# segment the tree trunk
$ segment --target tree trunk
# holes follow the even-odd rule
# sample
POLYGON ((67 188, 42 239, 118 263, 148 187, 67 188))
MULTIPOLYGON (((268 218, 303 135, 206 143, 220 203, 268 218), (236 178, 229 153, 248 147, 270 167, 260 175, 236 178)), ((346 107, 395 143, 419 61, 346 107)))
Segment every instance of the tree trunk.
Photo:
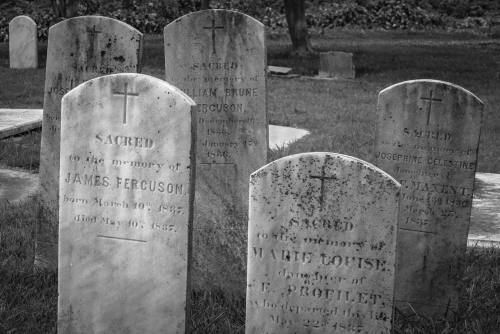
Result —
POLYGON ((312 48, 310 43, 307 29, 307 25, 305 15, 305 0, 284 0, 286 16, 286 18, 293 48, 292 53, 301 56, 305 56, 314 52, 312 48))
POLYGON ((210 9, 210 0, 201 0, 201 10, 208 9, 210 9))
POLYGON ((78 5, 78 0, 51 0, 52 4, 52 6, 57 16, 67 18, 73 17, 77 15, 78 5))
POLYGON ((179 7, 178 0, 162 0, 163 8, 165 13, 169 13, 170 14, 175 18, 179 17, 179 7))

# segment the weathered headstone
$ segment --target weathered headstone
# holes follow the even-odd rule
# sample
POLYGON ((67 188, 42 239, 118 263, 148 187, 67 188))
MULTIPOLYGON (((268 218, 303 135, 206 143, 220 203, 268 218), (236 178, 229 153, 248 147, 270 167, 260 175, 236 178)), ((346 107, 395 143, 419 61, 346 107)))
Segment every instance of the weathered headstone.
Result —
POLYGON ((196 188, 193 243, 194 262, 193 275, 194 285, 206 289, 220 289, 229 294, 236 294, 243 297, 245 289, 248 209, 248 180, 250 173, 266 163, 268 132, 266 110, 266 56, 263 24, 242 13, 224 10, 207 10, 189 14, 178 19, 164 28, 166 80, 180 88, 195 100, 199 107, 196 120, 197 136, 196 188))
POLYGON ((326 52, 320 53, 320 66, 319 70, 318 77, 326 78, 345 79, 353 79, 355 76, 355 68, 353 64, 353 54, 351 53, 335 51, 330 52, 326 52))
POLYGON ((473 189, 483 105, 477 97, 462 88, 449 83, 431 80, 416 80, 396 84, 380 92, 378 104, 378 119, 373 163, 395 177, 402 184, 398 245, 398 263, 396 291, 396 306, 403 312, 418 313, 427 316, 445 316, 457 307, 461 269, 466 248, 471 210, 473 189))
POLYGON ((131 26, 114 19, 97 16, 87 16, 69 19, 52 26, 49 31, 43 113, 41 149, 40 154, 40 174, 42 209, 38 224, 36 240, 35 265, 38 269, 53 269, 57 267, 57 225, 59 177, 60 127, 60 105, 62 96, 77 85, 85 81, 102 75, 125 72, 139 72, 142 53, 142 34, 131 26))
POLYGON ((246 304, 246 334, 284 333, 358 333, 391 334, 396 253, 397 216, 400 185, 389 175, 372 165, 356 158, 332 153, 307 153, 282 158, 267 165, 252 174, 250 180, 250 192, 247 295, 246 304))
POLYGON ((178 89, 159 79, 139 74, 117 74, 97 78, 82 84, 65 95, 62 101, 59 254, 59 276, 58 325, 59 333, 184 333, 190 296, 188 285, 190 257, 191 210, 194 197, 192 166, 194 159, 192 152, 191 110, 195 103, 178 89))
POLYGON ((31 68, 38 68, 37 33, 37 25, 30 17, 22 15, 23 16, 18 16, 12 19, 9 24, 9 48, 10 68, 18 69, 31 68))

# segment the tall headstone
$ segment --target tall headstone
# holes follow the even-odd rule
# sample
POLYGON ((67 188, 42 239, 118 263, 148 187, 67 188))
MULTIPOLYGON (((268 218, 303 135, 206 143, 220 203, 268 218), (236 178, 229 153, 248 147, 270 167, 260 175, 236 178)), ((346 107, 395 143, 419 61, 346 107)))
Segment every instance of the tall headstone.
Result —
POLYGON ((250 192, 247 295, 246 304, 246 334, 274 333, 319 334, 342 333, 390 334, 392 321, 397 229, 397 219, 400 184, 389 175, 372 165, 356 158, 332 153, 308 153, 294 155, 277 160, 252 173, 250 180, 250 192))
POLYGON ((33 68, 38 68, 37 27, 37 26, 33 19, 27 16, 21 15, 12 19, 9 24, 9 50, 10 68, 18 69, 33 68))
POLYGON ((35 266, 39 269, 55 269, 57 265, 57 242, 59 171, 60 134, 60 108, 62 96, 70 90, 83 82, 102 75, 125 72, 139 72, 142 54, 142 35, 139 31, 124 23, 114 19, 97 16, 85 16, 65 20, 51 27, 49 31, 44 99, 40 159, 40 175, 42 208, 37 228, 35 260, 35 266))
POLYGON ((58 333, 185 333, 190 296, 188 287, 190 256, 190 236, 192 224, 192 202, 194 198, 192 167, 194 160, 191 152, 194 141, 191 125, 193 101, 181 91, 162 80, 141 74, 116 74, 90 80, 70 91, 62 99, 60 202, 58 289, 58 333))
POLYGON ((268 133, 266 109, 266 55, 263 24, 242 13, 224 10, 207 10, 189 14, 178 19, 165 27, 165 62, 166 80, 178 87, 194 99, 199 106, 196 120, 197 134, 196 190, 194 224, 194 259, 193 278, 195 286, 207 289, 221 289, 227 294, 234 294, 244 297, 245 285, 248 209, 248 180, 250 173, 267 163, 267 149, 268 133))
POLYGON ((448 315, 457 308, 459 285, 462 273, 461 266, 466 248, 471 209, 483 104, 476 96, 464 89, 449 83, 432 80, 414 80, 400 83, 387 88, 380 92, 377 109, 378 119, 373 163, 395 177, 402 184, 399 220, 398 261, 396 292, 396 305, 401 311, 439 317, 448 315))

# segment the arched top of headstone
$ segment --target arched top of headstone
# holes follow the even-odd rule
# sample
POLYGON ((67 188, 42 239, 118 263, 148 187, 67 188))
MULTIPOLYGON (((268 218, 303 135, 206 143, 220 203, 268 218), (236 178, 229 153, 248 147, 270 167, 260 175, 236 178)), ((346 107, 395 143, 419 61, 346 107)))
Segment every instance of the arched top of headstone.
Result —
POLYGON ((9 26, 17 22, 17 21, 24 20, 29 22, 36 26, 36 22, 30 17, 25 15, 20 15, 15 17, 10 21, 9 26))
POLYGON ((190 13, 178 18, 170 23, 165 27, 165 30, 170 26, 177 24, 179 24, 183 21, 190 20, 201 17, 211 15, 225 16, 234 20, 238 18, 247 20, 248 22, 253 24, 264 29, 265 25, 261 22, 251 16, 241 12, 233 10, 219 9, 206 9, 208 10, 203 10, 190 13))
POLYGON ((431 79, 418 79, 414 80, 410 80, 394 84, 380 91, 379 96, 381 97, 395 90, 408 89, 411 87, 422 86, 426 85, 433 86, 441 86, 442 89, 453 90, 464 95, 465 96, 469 96, 479 104, 485 104, 477 96, 468 90, 458 85, 448 82, 439 80, 431 79))
POLYGON ((130 25, 126 23, 116 19, 103 16, 95 15, 91 15, 87 16, 80 16, 67 19, 53 25, 49 29, 49 37, 51 32, 56 31, 63 29, 67 29, 73 26, 80 25, 84 25, 87 23, 91 24, 95 24, 96 22, 105 23, 110 26, 114 25, 123 27, 132 31, 138 34, 143 35, 139 30, 130 25))
POLYGON ((176 105, 177 105, 181 102, 187 105, 195 106, 195 102, 186 94, 176 87, 163 80, 145 74, 127 73, 117 73, 119 74, 114 74, 98 77, 80 84, 63 96, 63 102, 68 99, 79 97, 84 97, 88 96, 86 92, 92 90, 99 94, 101 89, 109 83, 114 81, 119 82, 127 82, 134 81, 137 91, 138 92, 128 92, 129 96, 135 96, 131 94, 140 94, 140 90, 148 90, 154 87, 157 89, 161 89, 167 94, 171 94, 177 96, 176 105))
POLYGON ((363 160, 350 156, 336 153, 324 152, 311 152, 307 153, 301 153, 284 157, 276 160, 260 168, 251 174, 250 179, 250 183, 255 178, 272 172, 279 166, 283 166, 287 164, 293 164, 302 161, 312 161, 316 160, 319 161, 323 160, 325 164, 332 164, 334 163, 343 166, 351 166, 354 164, 358 164, 362 165, 374 174, 386 179, 393 184, 395 188, 399 188, 400 186, 399 182, 387 173, 374 165, 363 160))

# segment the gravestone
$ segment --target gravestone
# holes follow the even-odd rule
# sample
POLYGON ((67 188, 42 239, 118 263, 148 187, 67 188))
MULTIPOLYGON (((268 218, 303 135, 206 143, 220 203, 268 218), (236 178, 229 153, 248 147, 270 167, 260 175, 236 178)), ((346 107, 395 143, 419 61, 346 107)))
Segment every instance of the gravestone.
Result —
POLYGON ((274 333, 318 334, 337 333, 353 333, 390 334, 392 320, 397 228, 397 214, 400 184, 389 175, 372 165, 356 158, 332 153, 306 153, 286 157, 275 161, 254 172, 250 179, 250 190, 247 297, 246 302, 246 334, 274 333))
POLYGON ((37 25, 30 17, 22 15, 23 16, 18 16, 12 19, 9 24, 9 50, 10 68, 18 69, 33 68, 38 68, 37 35, 37 25))
POLYGON ((396 278, 396 306, 404 313, 419 314, 438 317, 450 315, 452 310, 456 310, 459 292, 459 281, 462 275, 461 264, 465 255, 471 210, 473 189, 483 105, 476 96, 462 88, 449 83, 432 80, 414 80, 400 83, 387 88, 380 92, 377 109, 378 117, 374 157, 375 164, 395 177, 402 184, 398 245, 398 266, 396 278))
POLYGON ((245 289, 248 209, 248 180, 249 174, 267 162, 268 131, 266 111, 266 53, 264 41, 264 25, 245 14, 224 10, 207 10, 189 14, 178 19, 166 26, 164 31, 166 80, 178 87, 194 99, 199 107, 196 120, 197 134, 196 190, 194 216, 193 253, 194 258, 193 279, 195 287, 211 290, 221 289, 227 295, 235 294, 243 298, 245 289))
POLYGON ((194 197, 191 146, 193 142, 191 127, 191 110, 195 103, 178 89, 159 79, 140 74, 116 74, 90 80, 69 92, 62 100, 60 202, 58 289, 58 333, 184 333, 190 295, 187 283, 189 276, 192 201, 194 197))
POLYGON ((57 265, 57 225, 59 177, 60 126, 60 105, 62 96, 80 83, 102 75, 125 72, 139 72, 140 68, 142 52, 142 34, 131 26, 114 19, 97 16, 85 16, 65 20, 51 27, 49 33, 44 99, 40 158, 41 210, 36 239, 35 265, 37 269, 55 269, 57 265))
POLYGON ((335 51, 330 52, 326 52, 320 53, 320 66, 319 70, 318 77, 323 78, 348 79, 353 79, 355 76, 355 68, 353 64, 353 54, 351 53, 335 51))

